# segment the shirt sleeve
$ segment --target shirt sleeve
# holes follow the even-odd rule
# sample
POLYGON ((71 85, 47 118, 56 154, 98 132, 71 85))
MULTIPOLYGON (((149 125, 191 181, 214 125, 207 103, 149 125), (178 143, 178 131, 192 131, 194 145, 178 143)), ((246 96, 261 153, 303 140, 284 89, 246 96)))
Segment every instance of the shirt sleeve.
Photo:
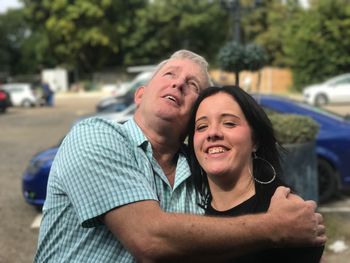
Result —
POLYGON ((104 120, 95 118, 81 122, 75 126, 67 136, 61 146, 57 158, 57 165, 59 168, 59 176, 67 195, 79 218, 79 220, 83 227, 92 227, 102 223, 98 219, 99 216, 115 208, 138 201, 147 200, 157 200, 157 195, 148 176, 144 174, 145 170, 138 165, 133 147, 137 147, 130 144, 126 134, 122 132, 121 126, 104 120))

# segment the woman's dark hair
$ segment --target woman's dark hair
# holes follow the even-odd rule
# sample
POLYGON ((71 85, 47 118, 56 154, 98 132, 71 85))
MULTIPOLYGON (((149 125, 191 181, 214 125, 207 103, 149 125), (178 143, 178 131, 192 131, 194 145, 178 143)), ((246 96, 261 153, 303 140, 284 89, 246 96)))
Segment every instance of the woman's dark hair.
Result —
MULTIPOLYGON (((193 107, 188 132, 189 130, 188 142, 190 155, 189 159, 191 171, 193 176, 195 186, 200 198, 200 205, 206 205, 208 198, 210 198, 210 192, 207 177, 205 173, 201 168, 195 155, 193 141, 195 126, 195 120, 197 111, 200 105, 203 100, 218 93, 224 93, 230 95, 238 103, 252 131, 252 138, 257 148, 256 155, 268 161, 275 169, 277 176, 281 175, 281 157, 278 149, 278 145, 271 122, 262 107, 257 103, 253 97, 237 86, 224 86, 222 87, 210 87, 206 89, 200 94, 193 107)), ((253 162, 253 176, 262 181, 269 181, 272 176, 272 171, 267 167, 267 163, 261 161, 253 162)))

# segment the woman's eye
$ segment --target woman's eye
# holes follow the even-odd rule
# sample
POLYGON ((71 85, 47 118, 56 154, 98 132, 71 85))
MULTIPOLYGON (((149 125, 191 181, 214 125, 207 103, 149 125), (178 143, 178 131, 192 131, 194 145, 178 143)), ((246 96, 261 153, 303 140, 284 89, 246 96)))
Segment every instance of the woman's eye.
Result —
POLYGON ((237 124, 233 122, 224 122, 224 125, 228 127, 235 127, 237 124))
POLYGON ((197 131, 201 131, 206 130, 204 129, 208 126, 206 125, 198 125, 195 130, 197 131))

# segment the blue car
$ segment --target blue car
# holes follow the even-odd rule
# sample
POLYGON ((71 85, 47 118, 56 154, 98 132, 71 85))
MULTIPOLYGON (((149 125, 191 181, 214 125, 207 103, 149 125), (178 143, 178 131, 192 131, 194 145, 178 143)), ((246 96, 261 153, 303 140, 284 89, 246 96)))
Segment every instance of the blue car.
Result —
POLYGON ((340 190, 344 190, 350 186, 350 120, 348 116, 344 117, 307 104, 282 97, 271 95, 258 95, 254 94, 253 96, 263 108, 281 113, 285 113, 298 114, 308 116, 315 120, 320 125, 320 129, 316 139, 316 150, 318 161, 319 191, 319 200, 323 202, 328 200, 340 190))
POLYGON ((38 153, 34 155, 24 173, 22 179, 22 189, 23 195, 26 201, 30 204, 38 207, 42 206, 45 200, 46 196, 46 188, 49 174, 53 160, 58 150, 59 145, 53 147, 38 153))
MULTIPOLYGON (((24 172, 22 178, 22 191, 24 198, 26 202, 39 208, 42 207, 46 198, 46 191, 48 178, 52 163, 57 152, 60 144, 60 142, 57 146, 51 147, 34 155, 30 161, 28 166, 24 172)), ((100 117, 108 120, 112 120, 116 121, 120 123, 124 123, 133 116, 136 109, 136 105, 132 104, 120 112, 105 112, 86 116, 75 121, 73 125, 85 118, 92 117, 100 117)))

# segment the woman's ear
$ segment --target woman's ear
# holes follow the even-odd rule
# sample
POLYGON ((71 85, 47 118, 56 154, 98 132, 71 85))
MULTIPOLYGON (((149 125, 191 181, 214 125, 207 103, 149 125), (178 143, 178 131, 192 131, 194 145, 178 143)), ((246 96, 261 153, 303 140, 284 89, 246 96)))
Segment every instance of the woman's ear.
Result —
POLYGON ((145 87, 146 86, 142 86, 138 88, 135 92, 134 97, 134 101, 137 106, 140 105, 140 104, 142 100, 143 95, 145 87))

